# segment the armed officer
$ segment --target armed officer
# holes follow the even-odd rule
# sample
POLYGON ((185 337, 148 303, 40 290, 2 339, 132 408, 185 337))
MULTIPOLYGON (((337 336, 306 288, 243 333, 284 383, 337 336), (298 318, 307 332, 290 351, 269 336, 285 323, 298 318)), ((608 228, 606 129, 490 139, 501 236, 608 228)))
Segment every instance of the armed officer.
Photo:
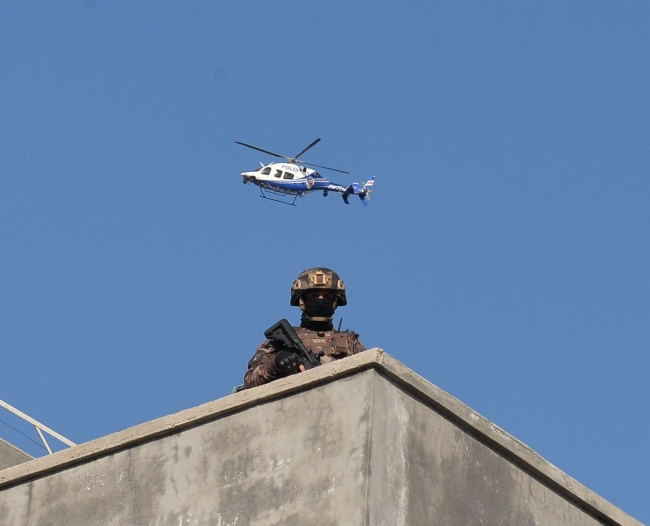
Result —
MULTIPOLYGON (((296 326, 295 331, 306 348, 320 358, 322 365, 366 350, 356 333, 348 330, 341 332, 333 328, 332 319, 336 308, 347 304, 345 285, 337 273, 327 268, 318 267, 304 270, 292 284, 290 306, 299 306, 302 312, 300 328, 296 326)), ((298 355, 291 350, 279 345, 277 341, 266 340, 258 349, 248 364, 248 369, 244 378, 244 388, 255 387, 298 372, 302 370, 298 355)))

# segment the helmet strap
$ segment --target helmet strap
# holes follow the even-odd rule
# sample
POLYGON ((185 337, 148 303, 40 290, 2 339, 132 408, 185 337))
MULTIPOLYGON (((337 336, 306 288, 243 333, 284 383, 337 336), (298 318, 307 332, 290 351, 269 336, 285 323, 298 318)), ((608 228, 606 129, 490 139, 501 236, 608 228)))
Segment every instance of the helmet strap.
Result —
POLYGON ((311 317, 303 313, 302 318, 303 318, 308 321, 313 322, 320 322, 331 323, 333 319, 333 317, 311 317))
MULTIPOLYGON (((310 316, 306 313, 304 300, 301 296, 299 299, 299 306, 302 312, 301 318, 309 322, 322 322, 331 324, 334 317, 318 317, 314 316, 314 317, 310 316)), ((337 307, 337 298, 335 298, 333 302, 334 312, 337 307)))

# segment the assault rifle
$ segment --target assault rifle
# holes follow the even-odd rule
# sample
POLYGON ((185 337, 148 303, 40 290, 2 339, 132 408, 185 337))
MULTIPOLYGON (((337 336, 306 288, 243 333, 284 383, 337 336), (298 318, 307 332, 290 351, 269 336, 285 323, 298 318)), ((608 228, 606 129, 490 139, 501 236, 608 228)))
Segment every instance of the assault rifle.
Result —
MULTIPOLYGON (((299 355, 300 367, 301 371, 321 365, 319 357, 324 354, 317 355, 306 348, 293 328, 286 319, 282 319, 276 323, 264 332, 265 337, 269 340, 276 342, 280 344, 279 348, 289 350, 299 355)), ((232 393, 236 393, 244 390, 244 385, 234 386, 232 393)))
POLYGON ((270 340, 281 343, 283 348, 294 352, 298 354, 300 362, 302 363, 301 370, 308 369, 321 365, 319 358, 321 358, 305 347, 294 329, 286 319, 282 319, 268 329, 264 333, 265 337, 270 340))

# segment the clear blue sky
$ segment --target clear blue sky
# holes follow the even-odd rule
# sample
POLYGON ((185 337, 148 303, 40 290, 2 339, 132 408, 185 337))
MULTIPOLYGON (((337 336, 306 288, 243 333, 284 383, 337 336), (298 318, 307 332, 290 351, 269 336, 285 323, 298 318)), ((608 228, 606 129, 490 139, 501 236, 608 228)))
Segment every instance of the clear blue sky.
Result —
MULTIPOLYGON (((650 4, 644 1, 448 2, 235 2, 86 2, 3 2, 0 13, 0 397, 79 443, 227 395, 241 380, 248 360, 269 326, 283 316, 297 323, 299 312, 288 305, 290 282, 307 266, 336 268, 348 285, 350 304, 338 312, 368 347, 376 345, 514 435, 564 471, 643 522, 650 522, 650 358, 649 211, 650 193, 650 4), (342 184, 376 175, 376 193, 367 209, 355 199, 346 207, 338 195, 304 197, 295 208, 264 201, 238 174, 272 159, 234 144, 235 139, 292 156, 318 136, 323 140, 303 159, 352 172, 332 178, 342 184)), ((0 435, 36 455, 42 450, 0 422, 0 435)), ((36 435, 3 411, 0 418, 36 439, 36 435)))

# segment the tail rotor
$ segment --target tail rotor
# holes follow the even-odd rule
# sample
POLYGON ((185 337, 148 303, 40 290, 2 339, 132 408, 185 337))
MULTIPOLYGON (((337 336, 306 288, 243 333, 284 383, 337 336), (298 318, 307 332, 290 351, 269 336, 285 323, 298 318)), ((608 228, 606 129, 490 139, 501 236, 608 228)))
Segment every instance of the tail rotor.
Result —
POLYGON ((374 193, 374 190, 372 188, 374 184, 375 176, 373 176, 367 181, 362 183, 362 189, 360 193, 360 197, 362 201, 364 206, 367 206, 372 193, 374 193))

